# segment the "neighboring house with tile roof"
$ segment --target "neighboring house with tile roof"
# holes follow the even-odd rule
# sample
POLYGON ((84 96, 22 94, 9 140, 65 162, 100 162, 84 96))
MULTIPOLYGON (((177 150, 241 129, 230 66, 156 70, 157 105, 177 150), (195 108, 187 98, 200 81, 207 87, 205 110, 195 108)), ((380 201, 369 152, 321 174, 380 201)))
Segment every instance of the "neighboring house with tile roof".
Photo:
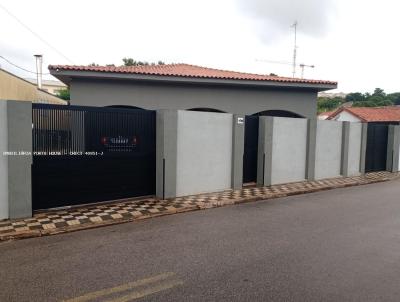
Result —
POLYGON ((387 107, 354 107, 340 108, 331 114, 327 119, 330 120, 340 121, 361 122, 386 123, 384 124, 400 124, 400 107, 396 106, 389 106, 387 107))
POLYGON ((335 112, 336 111, 326 111, 328 112, 323 112, 319 114, 318 115, 318 119, 321 120, 326 120, 331 114, 335 112))
POLYGON ((130 106, 148 109, 178 109, 216 111, 250 115, 255 114, 287 116, 316 117, 317 97, 318 92, 337 88, 337 83, 332 81, 299 79, 221 70, 185 64, 170 64, 168 65, 133 66, 84 66, 50 65, 49 69, 51 74, 70 87, 71 97, 71 104, 77 105, 100 106, 130 106))
POLYGON ((37 86, 5 70, 0 68, 0 100, 8 100, 27 101, 35 103, 42 103, 55 104, 66 105, 67 102, 47 92, 37 88, 37 86))
MULTIPOLYGON (((67 86, 63 83, 57 80, 42 80, 42 90, 43 90, 54 95, 56 95, 62 90, 67 88, 67 86)), ((32 78, 27 78, 24 80, 26 80, 37 86, 37 80, 32 78)))

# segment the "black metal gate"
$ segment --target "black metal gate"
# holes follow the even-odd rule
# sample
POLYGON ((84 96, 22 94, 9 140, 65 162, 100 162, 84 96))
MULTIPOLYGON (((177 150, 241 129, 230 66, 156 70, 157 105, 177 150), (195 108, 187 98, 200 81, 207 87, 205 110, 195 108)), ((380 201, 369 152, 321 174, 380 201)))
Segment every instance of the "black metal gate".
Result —
POLYGON ((41 209, 147 195, 153 195, 155 191, 155 111, 54 105, 33 104, 33 150, 32 181, 33 209, 41 209))
POLYGON ((367 137, 367 145, 366 156, 365 171, 368 172, 378 171, 382 171, 386 170, 387 155, 388 135, 388 125, 380 124, 368 124, 367 137))
POLYGON ((245 119, 244 155, 243 162, 243 183, 257 182, 257 168, 258 146, 259 122, 259 116, 246 116, 245 119))

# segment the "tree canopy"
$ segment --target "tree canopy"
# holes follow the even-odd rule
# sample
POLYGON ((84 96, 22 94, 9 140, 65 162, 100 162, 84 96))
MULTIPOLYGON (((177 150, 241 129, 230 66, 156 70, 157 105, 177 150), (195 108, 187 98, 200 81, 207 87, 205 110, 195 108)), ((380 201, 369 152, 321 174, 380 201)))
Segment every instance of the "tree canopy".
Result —
POLYGON ((126 57, 122 59, 124 66, 140 66, 157 65, 162 65, 166 64, 162 61, 160 59, 157 63, 144 61, 138 61, 131 58, 126 57))
POLYGON ((318 113, 335 110, 344 104, 347 103, 351 104, 354 107, 378 107, 387 106, 400 105, 400 92, 386 94, 384 90, 380 88, 376 88, 372 94, 367 92, 363 93, 359 92, 355 92, 347 94, 345 98, 337 97, 332 98, 324 97, 318 97, 318 113))

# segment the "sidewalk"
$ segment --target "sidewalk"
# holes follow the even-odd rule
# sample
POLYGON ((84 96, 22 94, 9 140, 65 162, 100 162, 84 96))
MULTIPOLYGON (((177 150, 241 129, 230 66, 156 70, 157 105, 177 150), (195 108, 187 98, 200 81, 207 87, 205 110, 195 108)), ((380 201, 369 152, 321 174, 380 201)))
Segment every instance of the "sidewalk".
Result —
POLYGON ((268 187, 252 187, 243 189, 181 197, 169 200, 158 200, 154 198, 129 200, 120 201, 56 211, 49 211, 35 214, 33 218, 18 220, 8 220, 0 222, 0 241, 43 236, 68 232, 133 221, 160 216, 196 210, 212 208, 228 205, 259 200, 264 200, 292 195, 308 193, 331 189, 367 184, 391 180, 398 177, 399 173, 381 172, 373 172, 364 176, 335 178, 316 181, 306 181, 268 187))

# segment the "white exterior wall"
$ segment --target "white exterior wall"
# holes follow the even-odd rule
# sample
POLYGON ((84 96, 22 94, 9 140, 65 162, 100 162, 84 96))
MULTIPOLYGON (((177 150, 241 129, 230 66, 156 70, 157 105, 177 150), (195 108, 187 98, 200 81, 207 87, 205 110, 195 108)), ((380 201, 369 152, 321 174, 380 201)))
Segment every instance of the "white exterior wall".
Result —
POLYGON ((343 111, 337 115, 334 119, 336 121, 340 121, 357 122, 361 122, 361 120, 357 117, 350 113, 346 111, 343 111))
POLYGON ((342 127, 342 123, 334 121, 317 121, 316 147, 315 168, 315 179, 321 179, 341 176, 340 175, 341 171, 342 127))
POLYGON ((355 176, 360 175, 360 164, 361 154, 362 128, 362 124, 360 123, 351 123, 350 126, 349 140, 348 161, 348 176, 355 176))
POLYGON ((306 174, 307 139, 307 120, 305 119, 275 117, 273 123, 272 163, 271 180, 271 184, 287 183, 292 182, 305 180, 306 174))
POLYGON ((177 171, 176 196, 182 196, 207 192, 221 191, 226 189, 230 189, 231 185, 232 140, 232 130, 233 116, 229 114, 202 112, 182 111, 178 111, 177 148, 177 171))

